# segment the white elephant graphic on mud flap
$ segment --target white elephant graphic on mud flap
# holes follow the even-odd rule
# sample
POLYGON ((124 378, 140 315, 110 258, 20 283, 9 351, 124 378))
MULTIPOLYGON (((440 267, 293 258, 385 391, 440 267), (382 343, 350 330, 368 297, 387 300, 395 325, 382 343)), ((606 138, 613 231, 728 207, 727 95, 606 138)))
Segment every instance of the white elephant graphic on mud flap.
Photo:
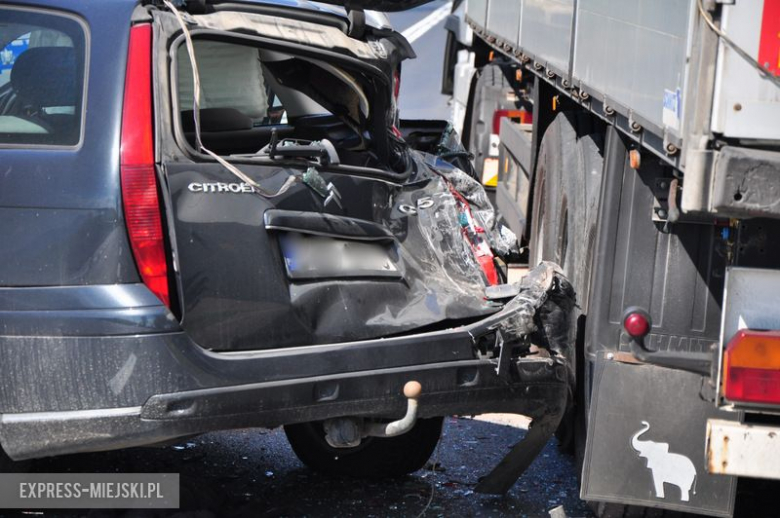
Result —
POLYGON ((647 460, 647 467, 651 470, 654 483, 655 493, 658 498, 665 498, 664 483, 672 484, 679 487, 681 492, 681 501, 685 502, 689 501, 689 493, 692 488, 695 495, 696 468, 690 459, 683 455, 669 452, 669 444, 651 441, 640 441, 639 437, 650 429, 648 421, 642 421, 644 428, 635 433, 631 440, 631 446, 639 455, 647 460))

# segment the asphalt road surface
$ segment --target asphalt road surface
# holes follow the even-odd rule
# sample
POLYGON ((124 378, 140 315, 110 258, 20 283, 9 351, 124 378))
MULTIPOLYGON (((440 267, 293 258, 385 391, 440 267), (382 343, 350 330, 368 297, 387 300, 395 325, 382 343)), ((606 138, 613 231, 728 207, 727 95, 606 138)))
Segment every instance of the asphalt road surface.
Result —
POLYGON ((549 517, 549 511, 562 506, 568 517, 590 516, 586 506, 579 500, 572 459, 559 453, 553 440, 534 462, 525 476, 503 497, 476 494, 473 490, 480 476, 486 474, 525 433, 526 420, 500 415, 491 417, 492 421, 447 418, 439 448, 426 468, 401 479, 387 481, 368 481, 328 477, 309 470, 294 455, 281 430, 243 430, 208 434, 162 448, 140 448, 122 451, 79 455, 33 461, 27 468, 35 472, 103 472, 134 473, 164 472, 181 474, 181 509, 177 512, 97 510, 91 512, 41 511, 40 516, 137 517, 167 516, 205 518, 232 516, 241 518, 302 517, 477 517, 549 517))

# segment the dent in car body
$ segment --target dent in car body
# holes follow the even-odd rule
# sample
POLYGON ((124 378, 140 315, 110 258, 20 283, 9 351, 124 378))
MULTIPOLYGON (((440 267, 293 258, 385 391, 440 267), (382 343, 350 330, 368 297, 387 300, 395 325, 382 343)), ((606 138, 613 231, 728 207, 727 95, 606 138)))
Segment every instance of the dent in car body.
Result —
MULTIPOLYGON (((426 164, 424 156, 415 153, 417 174, 406 184, 397 184, 378 179, 325 171, 320 173, 341 191, 344 209, 333 204, 323 207, 322 198, 300 183, 278 198, 268 199, 254 195, 234 194, 229 188, 207 192, 200 186, 224 183, 226 173, 216 164, 167 164, 166 171, 174 213, 176 244, 183 294, 183 327, 200 345, 215 350, 261 349, 373 338, 397 334, 427 326, 477 318, 496 312, 501 306, 484 298, 485 280, 479 265, 461 230, 459 209, 443 171, 454 175, 464 174, 452 166, 434 171, 426 164), (344 239, 357 239, 345 228, 360 223, 384 228, 391 237, 385 245, 402 278, 375 275, 356 278, 347 271, 299 281, 288 278, 278 237, 290 232, 344 239), (324 228, 311 229, 304 224, 284 229, 266 228, 264 216, 269 211, 286 211, 328 215, 324 228)), ((243 166, 244 172, 271 188, 290 174, 281 166, 243 166)), ((488 233, 498 234, 488 226, 495 219, 489 206, 481 208, 488 233)))

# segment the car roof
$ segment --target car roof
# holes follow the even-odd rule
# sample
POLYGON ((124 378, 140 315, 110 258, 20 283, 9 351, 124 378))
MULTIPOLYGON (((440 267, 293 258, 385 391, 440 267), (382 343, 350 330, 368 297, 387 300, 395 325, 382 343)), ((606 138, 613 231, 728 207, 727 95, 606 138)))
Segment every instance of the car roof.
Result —
POLYGON ((238 4, 257 5, 276 5, 285 7, 296 8, 344 16, 345 13, 336 8, 306 0, 236 0, 230 3, 238 4))
MULTIPOLYGON (((346 10, 341 4, 340 0, 327 0, 326 3, 303 0, 205 0, 209 3, 218 4, 226 4, 236 6, 244 5, 251 9, 252 6, 278 7, 293 10, 297 9, 323 15, 336 17, 346 22, 347 18, 346 10)), ((141 0, 16 0, 15 5, 22 6, 63 9, 86 15, 90 11, 96 11, 108 15, 115 9, 121 6, 126 9, 141 3, 141 0)), ((366 14, 366 25, 379 29, 392 29, 389 19, 383 12, 368 10, 366 14)))
MULTIPOLYGON (((282 7, 297 8, 311 11, 345 16, 344 12, 336 6, 330 6, 313 2, 306 0, 231 0, 231 4, 282 6, 282 7)), ((60 8, 70 4, 75 11, 80 11, 91 4, 103 6, 114 4, 115 5, 131 5, 140 4, 142 0, 26 0, 16 0, 14 3, 18 5, 25 5, 43 7, 53 7, 60 8)), ((179 1, 174 0, 173 3, 178 5, 179 1)))

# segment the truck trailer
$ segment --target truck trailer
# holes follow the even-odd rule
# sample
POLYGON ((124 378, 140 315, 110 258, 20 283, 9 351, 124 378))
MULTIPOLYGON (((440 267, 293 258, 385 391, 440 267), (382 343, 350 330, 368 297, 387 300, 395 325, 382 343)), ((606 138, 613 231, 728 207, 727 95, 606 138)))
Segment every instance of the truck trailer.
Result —
POLYGON ((578 294, 570 340, 576 343, 573 398, 557 433, 560 445, 574 453, 581 468, 581 495, 600 516, 642 516, 669 511, 732 516, 738 477, 780 479, 780 245, 780 0, 467 0, 455 2, 444 27, 448 30, 442 91, 453 95, 453 119, 485 185, 494 187, 498 211, 524 244, 530 266, 545 260, 559 263, 578 294))

